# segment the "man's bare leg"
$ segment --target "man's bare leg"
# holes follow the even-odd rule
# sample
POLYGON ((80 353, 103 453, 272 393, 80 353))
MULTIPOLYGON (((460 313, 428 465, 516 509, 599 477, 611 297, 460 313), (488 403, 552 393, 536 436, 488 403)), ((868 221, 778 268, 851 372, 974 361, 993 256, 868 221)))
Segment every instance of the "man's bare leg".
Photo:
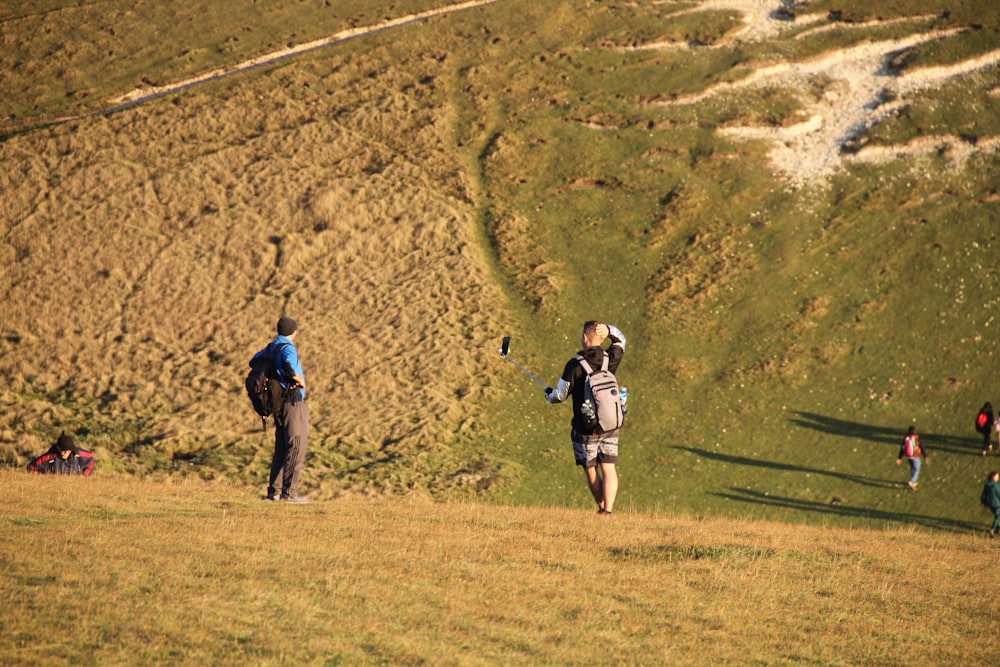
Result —
POLYGON ((601 499, 603 500, 603 508, 605 512, 610 513, 612 512, 618 488, 618 480, 616 468, 614 463, 604 463, 603 461, 600 465, 603 479, 601 499))
POLYGON ((604 502, 604 491, 602 479, 598 475, 596 466, 590 467, 584 466, 588 486, 595 501, 601 510, 605 509, 604 502))

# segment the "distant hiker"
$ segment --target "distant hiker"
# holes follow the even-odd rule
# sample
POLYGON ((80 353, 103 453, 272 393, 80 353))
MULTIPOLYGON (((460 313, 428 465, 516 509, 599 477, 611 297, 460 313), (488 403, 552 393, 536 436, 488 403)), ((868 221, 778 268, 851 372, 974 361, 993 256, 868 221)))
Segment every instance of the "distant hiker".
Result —
POLYGON ((990 402, 986 402, 977 414, 975 425, 976 431, 983 436, 981 453, 984 457, 992 449, 991 434, 994 428, 994 415, 992 406, 990 402))
POLYGON ((308 414, 305 402, 306 394, 306 385, 302 368, 294 341, 297 331, 296 321, 289 317, 281 317, 276 324, 277 336, 269 345, 256 353, 250 363, 265 354, 271 356, 284 400, 280 410, 275 412, 275 444, 271 465, 266 499, 271 501, 284 500, 294 503, 307 503, 307 499, 298 494, 298 486, 305 459, 308 430, 308 414))
POLYGON ((87 476, 92 472, 94 465, 94 457, 93 452, 77 447, 72 437, 63 432, 54 444, 49 448, 47 452, 37 457, 27 465, 27 472, 34 474, 58 474, 69 475, 73 474, 87 476))
POLYGON ((982 491, 980 500, 982 505, 991 510, 994 515, 993 521, 989 531, 990 537, 995 536, 1000 528, 1000 482, 1000 472, 995 471, 991 471, 988 476, 982 491))
POLYGON ((916 490, 917 486, 917 481, 921 467, 921 459, 926 462, 927 458, 927 452, 922 446, 920 438, 916 431, 915 426, 910 425, 907 434, 903 439, 901 447, 896 462, 898 466, 904 458, 908 461, 910 469, 910 478, 907 484, 908 488, 916 490))
MULTIPOLYGON (((602 428, 589 388, 588 375, 603 369, 615 373, 623 356, 626 343, 625 336, 614 326, 588 320, 583 326, 581 341, 583 349, 566 363, 562 376, 555 388, 545 387, 546 400, 552 404, 560 403, 572 395, 573 415, 571 422, 571 439, 576 465, 583 467, 589 489, 598 506, 598 514, 612 514, 618 487, 617 467, 621 408, 619 402, 617 427, 602 428), (612 342, 606 352, 602 345, 607 338, 612 342)), ((617 401, 617 383, 613 392, 617 401)))

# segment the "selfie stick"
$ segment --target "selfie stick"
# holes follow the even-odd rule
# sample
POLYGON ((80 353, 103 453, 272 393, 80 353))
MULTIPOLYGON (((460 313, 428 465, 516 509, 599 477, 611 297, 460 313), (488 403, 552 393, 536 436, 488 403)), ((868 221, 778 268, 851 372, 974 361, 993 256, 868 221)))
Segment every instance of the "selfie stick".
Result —
POLYGON ((540 380, 532 373, 519 363, 509 356, 509 351, 511 336, 507 336, 502 339, 502 345, 499 351, 500 356, 509 361, 526 374, 540 386, 544 389, 548 387, 547 385, 540 380))

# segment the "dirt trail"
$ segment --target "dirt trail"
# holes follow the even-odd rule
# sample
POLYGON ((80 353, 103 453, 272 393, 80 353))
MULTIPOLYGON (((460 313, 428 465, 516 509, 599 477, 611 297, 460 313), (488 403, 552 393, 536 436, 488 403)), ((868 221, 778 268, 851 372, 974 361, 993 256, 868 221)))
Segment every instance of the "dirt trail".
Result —
POLYGON ((343 42, 414 23, 431 18, 496 3, 500 0, 470 0, 425 11, 385 20, 377 24, 342 30, 329 36, 276 50, 238 63, 218 68, 175 82, 161 85, 145 84, 107 101, 100 110, 82 116, 78 115, 40 119, 27 123, 11 123, 6 125, 6 131, 11 132, 78 121, 82 118, 108 114, 167 95, 176 93, 229 76, 245 72, 343 42))
POLYGON ((500 0, 471 0, 459 3, 383 21, 379 24, 343 30, 327 37, 284 48, 226 67, 213 70, 200 75, 167 85, 145 87, 134 90, 110 101, 111 111, 138 103, 183 90, 227 76, 246 71, 349 40, 417 22, 426 19, 495 3, 500 0))

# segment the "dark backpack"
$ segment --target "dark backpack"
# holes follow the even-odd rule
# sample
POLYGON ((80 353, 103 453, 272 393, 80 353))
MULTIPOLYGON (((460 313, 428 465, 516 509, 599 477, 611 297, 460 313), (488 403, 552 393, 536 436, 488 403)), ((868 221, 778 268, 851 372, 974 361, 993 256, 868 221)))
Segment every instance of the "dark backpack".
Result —
POLYGON ((576 356, 579 364, 587 374, 584 387, 584 401, 590 401, 595 413, 598 432, 607 432, 620 428, 624 419, 617 380, 614 374, 608 369, 609 357, 605 351, 601 368, 595 371, 581 354, 576 356))
POLYGON ((254 410, 262 418, 262 426, 266 429, 266 418, 273 415, 280 415, 283 408, 284 394, 280 384, 274 364, 274 359, 280 349, 289 343, 282 343, 276 347, 268 346, 264 352, 250 361, 250 369, 244 381, 249 398, 254 410))

